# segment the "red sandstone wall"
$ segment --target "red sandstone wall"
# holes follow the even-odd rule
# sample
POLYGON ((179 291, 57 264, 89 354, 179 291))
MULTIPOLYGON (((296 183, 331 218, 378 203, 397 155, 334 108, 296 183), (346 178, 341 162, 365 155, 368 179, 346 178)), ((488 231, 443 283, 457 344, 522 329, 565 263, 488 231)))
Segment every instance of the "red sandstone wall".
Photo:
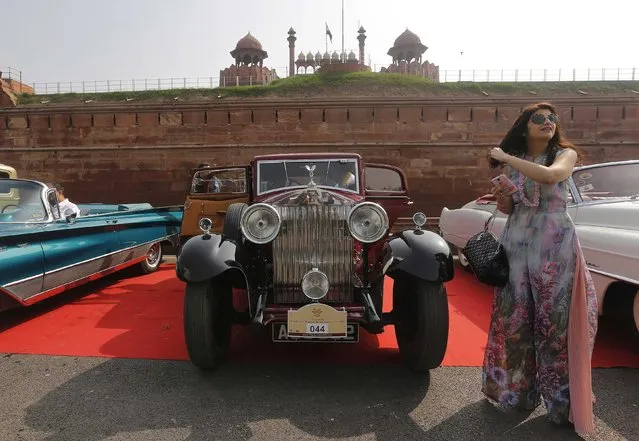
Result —
MULTIPOLYGON (((490 178, 486 158, 487 147, 497 144, 523 106, 532 102, 529 98, 488 99, 459 97, 420 99, 386 99, 228 102, 37 108, 18 108, 0 111, 0 162, 15 166, 20 176, 46 181, 62 181, 74 201, 134 202, 148 201, 154 204, 178 204, 183 201, 188 168, 204 161, 225 165, 246 163, 256 154, 280 152, 355 151, 368 161, 394 164, 406 169, 416 209, 425 210, 429 216, 438 216, 442 206, 456 207, 485 192, 490 178)), ((549 97, 557 105, 568 137, 587 152, 586 162, 639 158, 639 98, 617 97, 549 97)))

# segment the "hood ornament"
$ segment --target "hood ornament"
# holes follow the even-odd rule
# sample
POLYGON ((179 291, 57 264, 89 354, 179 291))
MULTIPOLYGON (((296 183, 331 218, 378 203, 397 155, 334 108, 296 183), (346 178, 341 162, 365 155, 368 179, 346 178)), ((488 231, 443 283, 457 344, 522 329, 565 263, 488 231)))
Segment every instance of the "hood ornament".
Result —
POLYGON ((316 185, 313 180, 314 175, 314 171, 316 167, 316 165, 314 164, 312 165, 305 165, 306 170, 309 172, 309 178, 310 178, 309 182, 307 186, 310 188, 314 188, 317 186, 316 185))
POLYGON ((304 205, 320 205, 322 197, 322 193, 313 179, 314 175, 314 172, 316 168, 316 164, 310 165, 306 164, 305 168, 309 173, 309 181, 307 185, 306 190, 297 197, 297 202, 304 205))

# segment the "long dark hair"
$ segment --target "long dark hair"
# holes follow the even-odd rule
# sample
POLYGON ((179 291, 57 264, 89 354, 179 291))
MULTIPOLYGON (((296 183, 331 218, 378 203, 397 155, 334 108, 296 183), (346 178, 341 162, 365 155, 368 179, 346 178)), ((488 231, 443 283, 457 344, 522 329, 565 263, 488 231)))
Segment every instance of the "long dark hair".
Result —
MULTIPOLYGON (((538 110, 543 109, 556 113, 555 107, 551 104, 546 102, 543 102, 530 105, 523 109, 521 113, 503 139, 499 146, 504 152, 514 156, 521 157, 526 154, 527 150, 526 137, 528 133, 528 122, 531 116, 538 110)), ((578 162, 581 158, 580 153, 573 144, 568 141, 563 134, 561 128, 561 121, 557 121, 554 135, 549 141, 546 151, 547 155, 545 165, 549 166, 554 162, 558 149, 563 148, 571 149, 576 151, 578 155, 578 162)), ((490 157, 490 168, 496 168, 501 164, 496 160, 490 157)))

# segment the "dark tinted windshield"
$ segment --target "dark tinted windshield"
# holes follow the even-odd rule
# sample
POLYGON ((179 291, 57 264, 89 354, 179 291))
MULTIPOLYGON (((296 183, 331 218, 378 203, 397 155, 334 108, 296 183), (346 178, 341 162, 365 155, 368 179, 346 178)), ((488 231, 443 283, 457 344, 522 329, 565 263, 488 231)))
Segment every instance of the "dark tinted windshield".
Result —
POLYGON ((308 185, 312 177, 314 183, 319 186, 341 189, 346 191, 359 192, 359 173, 356 159, 347 159, 327 160, 292 160, 260 161, 257 165, 258 195, 287 188, 303 187, 308 185))

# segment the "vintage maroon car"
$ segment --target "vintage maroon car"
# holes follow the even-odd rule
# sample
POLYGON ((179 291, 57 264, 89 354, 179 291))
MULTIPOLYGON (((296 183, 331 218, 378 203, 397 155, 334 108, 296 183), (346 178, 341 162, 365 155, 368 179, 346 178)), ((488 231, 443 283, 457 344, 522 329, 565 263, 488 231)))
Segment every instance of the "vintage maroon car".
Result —
POLYGON ((427 218, 420 212, 413 214, 414 227, 398 232, 390 232, 394 224, 411 206, 404 172, 394 166, 363 163, 359 154, 324 154, 259 155, 246 167, 208 167, 194 170, 190 179, 182 229, 187 232, 197 222, 203 234, 183 237, 176 268, 178 277, 186 283, 184 318, 186 343, 190 360, 201 369, 215 369, 224 359, 230 346, 231 325, 236 324, 269 327, 275 342, 309 341, 358 342, 360 328, 372 334, 382 333, 386 325, 394 324, 400 352, 408 368, 417 371, 427 371, 440 365, 446 351, 449 327, 447 296, 444 283, 453 278, 453 257, 448 245, 440 236, 422 228, 427 218), (384 276, 394 279, 392 312, 382 313, 384 276), (237 292, 242 293, 243 302, 238 301, 237 292))

